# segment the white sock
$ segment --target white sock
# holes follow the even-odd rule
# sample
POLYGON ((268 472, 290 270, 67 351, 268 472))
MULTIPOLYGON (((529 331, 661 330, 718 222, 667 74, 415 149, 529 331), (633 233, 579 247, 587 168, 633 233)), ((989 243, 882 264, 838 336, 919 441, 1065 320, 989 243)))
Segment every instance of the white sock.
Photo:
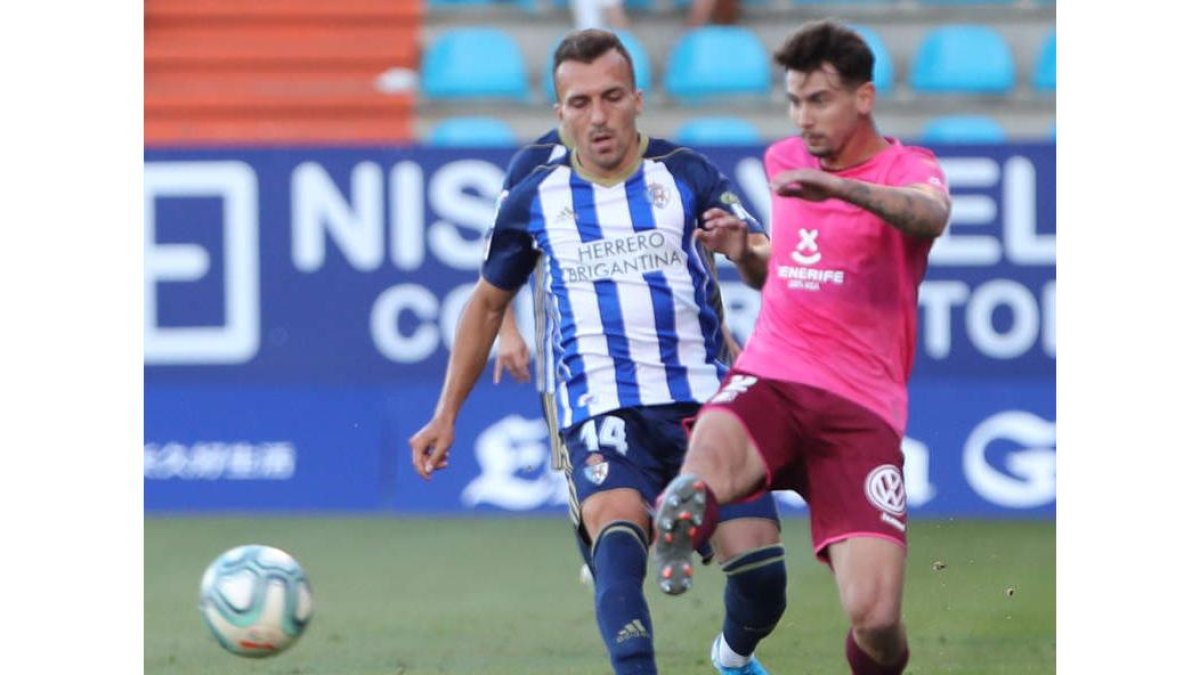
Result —
POLYGON ((736 668, 744 666, 749 663, 751 656, 743 656, 735 652, 727 643, 722 632, 719 643, 718 652, 718 660, 722 666, 736 668))

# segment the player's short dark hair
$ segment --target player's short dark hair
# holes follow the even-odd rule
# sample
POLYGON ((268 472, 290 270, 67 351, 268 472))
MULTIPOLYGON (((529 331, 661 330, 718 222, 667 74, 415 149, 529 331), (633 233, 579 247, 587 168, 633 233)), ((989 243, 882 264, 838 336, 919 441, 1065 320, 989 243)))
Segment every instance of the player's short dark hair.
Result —
MULTIPOLYGON (((553 73, 557 73, 558 68, 563 62, 574 61, 590 64, 607 52, 614 49, 624 58, 629 69, 630 81, 636 85, 631 56, 617 35, 607 30, 593 28, 573 31, 564 37, 554 52, 553 73)), ((557 92, 557 77, 555 76, 555 87, 557 92)))
POLYGON ((824 19, 805 23, 793 33, 773 55, 776 63, 786 69, 808 74, 819 69, 827 62, 833 66, 845 86, 852 88, 872 80, 874 57, 872 50, 858 33, 843 24, 831 19, 824 19))

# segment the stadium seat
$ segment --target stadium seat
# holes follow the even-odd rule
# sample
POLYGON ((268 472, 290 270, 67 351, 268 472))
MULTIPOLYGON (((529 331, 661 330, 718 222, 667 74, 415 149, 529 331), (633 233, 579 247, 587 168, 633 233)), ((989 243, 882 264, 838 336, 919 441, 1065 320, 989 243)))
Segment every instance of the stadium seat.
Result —
MULTIPOLYGON (((651 61, 643 46, 633 34, 625 30, 617 30, 616 33, 629 52, 633 62, 635 81, 637 87, 648 93, 652 86, 652 72, 651 61)), ((543 94, 548 102, 553 102, 557 100, 554 88, 553 70, 554 52, 558 45, 558 40, 552 46, 547 57, 542 79, 542 86, 543 94)))
POLYGON ((931 29, 921 39, 912 63, 909 82, 916 93, 929 94, 945 93, 956 94, 1007 94, 1013 90, 1016 83, 1014 58, 1009 45, 1000 33, 993 28, 982 25, 949 25, 931 29))
MULTIPOLYGON (((740 6, 754 6, 763 7, 771 5, 772 0, 740 0, 740 6)), ((695 0, 670 0, 673 7, 677 9, 683 9, 691 6, 695 0)), ((830 0, 823 0, 827 3, 830 0)))
MULTIPOLYGON (((624 0, 623 4, 625 11, 640 12, 646 12, 654 10, 655 0, 624 0)), ((570 6, 570 0, 553 0, 553 6, 558 9, 568 9, 570 6)))
POLYGON ((708 25, 689 30, 669 51, 664 76, 666 93, 684 103, 707 103, 717 97, 766 96, 771 89, 771 71, 767 50, 753 31, 745 27, 708 25))
POLYGON ((675 140, 682 145, 693 146, 732 145, 756 145, 762 142, 761 135, 757 128, 747 120, 735 117, 702 117, 692 119, 682 125, 675 133, 675 140))
POLYGON ((921 138, 922 142, 939 143, 1000 143, 1006 141, 1006 132, 996 120, 987 116, 969 115, 935 117, 927 123, 922 131, 921 138))
POLYGON ((873 70, 873 79, 877 92, 882 95, 890 94, 895 88, 895 68, 889 51, 879 34, 874 30, 866 26, 858 25, 850 25, 854 30, 860 34, 871 49, 875 57, 875 62, 873 70))
POLYGON ((1032 82, 1035 90, 1039 92, 1052 92, 1056 90, 1056 33, 1052 32, 1044 41, 1036 64, 1032 82))
POLYGON ((439 147, 512 147, 518 145, 517 137, 510 125, 502 120, 492 117, 478 116, 470 117, 447 118, 435 125, 428 135, 427 142, 431 145, 439 147))
POLYGON ((425 52, 421 65, 421 86, 423 94, 430 99, 492 98, 524 101, 528 100, 528 86, 523 58, 515 40, 503 30, 486 27, 473 27, 450 30, 437 37, 425 52))
POLYGON ((1016 0, 918 0, 918 4, 925 5, 978 5, 989 4, 998 5, 1000 4, 1011 5, 1015 4, 1016 0))

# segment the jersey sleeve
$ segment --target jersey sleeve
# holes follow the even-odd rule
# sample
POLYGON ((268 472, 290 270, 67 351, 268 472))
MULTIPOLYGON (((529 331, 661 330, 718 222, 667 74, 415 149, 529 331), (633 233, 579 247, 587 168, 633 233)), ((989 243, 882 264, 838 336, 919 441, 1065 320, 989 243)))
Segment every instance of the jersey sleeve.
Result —
POLYGON ((697 215, 701 215, 710 208, 719 208, 732 214, 745 222, 750 233, 766 234, 765 228, 761 224, 743 205, 735 190, 733 183, 708 159, 696 153, 695 171, 698 203, 697 215))
POLYGON ((510 190, 528 176, 539 166, 549 161, 556 156, 556 149, 562 146, 558 131, 552 131, 545 134, 533 143, 522 148, 512 157, 506 169, 502 189, 510 190))
POLYGON ((481 267, 481 277, 496 287, 506 290, 517 290, 534 270, 539 256, 533 238, 529 232, 530 206, 518 190, 515 197, 509 189, 500 193, 494 223, 485 240, 484 257, 481 267))
POLYGON ((889 176, 889 182, 896 186, 908 186, 920 184, 929 185, 943 192, 949 192, 944 172, 933 153, 925 148, 908 146, 905 153, 901 157, 893 166, 889 176))

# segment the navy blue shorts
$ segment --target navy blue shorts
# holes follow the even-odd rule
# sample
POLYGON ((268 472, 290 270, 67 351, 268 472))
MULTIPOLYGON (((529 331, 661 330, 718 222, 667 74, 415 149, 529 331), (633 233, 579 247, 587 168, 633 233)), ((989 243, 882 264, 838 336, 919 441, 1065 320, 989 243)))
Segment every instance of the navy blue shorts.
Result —
MULTIPOLYGON (((685 419, 695 416, 700 408, 700 404, 671 404, 619 409, 589 419, 565 429, 562 434, 568 453, 570 464, 567 474, 579 504, 598 492, 620 488, 631 488, 638 491, 649 509, 670 480, 677 475, 686 451, 688 438, 683 423, 685 419)), ((778 522, 778 513, 773 497, 768 492, 750 501, 726 505, 720 509, 718 522, 747 517, 765 518, 778 522)))

